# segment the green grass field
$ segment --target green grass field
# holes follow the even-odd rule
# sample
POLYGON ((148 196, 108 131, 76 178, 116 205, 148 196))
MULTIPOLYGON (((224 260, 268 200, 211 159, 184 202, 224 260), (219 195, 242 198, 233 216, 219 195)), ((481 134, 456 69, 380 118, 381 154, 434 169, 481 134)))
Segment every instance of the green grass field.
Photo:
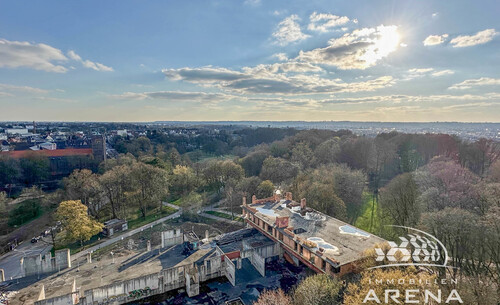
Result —
POLYGON ((219 217, 227 219, 232 220, 243 222, 244 221, 243 218, 242 218, 238 216, 234 217, 234 220, 230 214, 223 213, 218 211, 206 211, 205 213, 219 217))
POLYGON ((363 196, 363 204, 361 209, 361 213, 354 222, 355 226, 368 232, 374 233, 380 231, 380 223, 377 212, 378 206, 376 200, 374 203, 374 195, 370 193, 365 192, 363 196), (372 209, 373 211, 373 224, 372 221, 372 209))

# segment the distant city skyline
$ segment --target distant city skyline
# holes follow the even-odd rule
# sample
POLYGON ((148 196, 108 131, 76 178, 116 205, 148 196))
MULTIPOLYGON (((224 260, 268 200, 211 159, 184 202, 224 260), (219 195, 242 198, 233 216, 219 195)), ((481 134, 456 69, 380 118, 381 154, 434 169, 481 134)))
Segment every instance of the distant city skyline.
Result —
POLYGON ((0 121, 100 121, 113 122, 197 121, 282 121, 477 122, 500 122, 500 26, 498 1, 347 1, 312 1, 308 2, 259 0, 223 1, 107 1, 63 2, 50 0, 30 3, 4 2, 0 11, 0 121))

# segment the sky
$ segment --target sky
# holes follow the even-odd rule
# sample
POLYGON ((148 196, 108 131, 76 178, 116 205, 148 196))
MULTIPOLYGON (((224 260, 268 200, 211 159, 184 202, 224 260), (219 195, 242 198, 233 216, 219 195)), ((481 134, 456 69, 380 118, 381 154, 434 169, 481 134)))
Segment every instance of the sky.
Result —
POLYGON ((327 121, 381 121, 424 122, 431 121, 500 122, 500 3, 496 0, 476 1, 400 0, 390 1, 370 0, 328 1, 254 0, 200 1, 134 0, 96 1, 0 1, 0 121, 216 121, 220 120, 327 121))

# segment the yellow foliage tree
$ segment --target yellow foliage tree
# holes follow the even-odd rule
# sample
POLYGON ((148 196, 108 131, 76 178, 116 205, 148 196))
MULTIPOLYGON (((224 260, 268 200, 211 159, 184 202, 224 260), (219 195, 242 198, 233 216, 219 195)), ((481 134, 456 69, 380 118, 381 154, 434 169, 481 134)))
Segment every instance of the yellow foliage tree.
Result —
POLYGON ((79 241, 83 246, 83 242, 89 240, 94 235, 99 233, 104 226, 88 214, 88 208, 80 200, 70 200, 61 202, 56 212, 56 217, 60 222, 65 231, 65 238, 69 241, 79 241))

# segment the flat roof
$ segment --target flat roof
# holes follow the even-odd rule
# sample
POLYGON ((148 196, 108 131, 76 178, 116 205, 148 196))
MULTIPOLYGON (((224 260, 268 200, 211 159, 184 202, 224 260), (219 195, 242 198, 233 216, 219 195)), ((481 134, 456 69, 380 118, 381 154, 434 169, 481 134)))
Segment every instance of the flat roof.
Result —
POLYGON ((285 206, 296 206, 299 210, 300 204, 293 201, 281 200, 276 202, 257 203, 248 205, 252 208, 257 210, 256 215, 260 218, 271 224, 275 222, 276 217, 289 217, 288 227, 293 227, 294 234, 304 240, 309 240, 315 242, 320 247, 324 249, 323 255, 335 261, 338 261, 340 265, 355 261, 363 257, 364 251, 374 247, 378 244, 386 242, 384 239, 355 227, 340 220, 309 208, 307 208, 308 211, 303 217, 299 211, 295 211, 285 206))

